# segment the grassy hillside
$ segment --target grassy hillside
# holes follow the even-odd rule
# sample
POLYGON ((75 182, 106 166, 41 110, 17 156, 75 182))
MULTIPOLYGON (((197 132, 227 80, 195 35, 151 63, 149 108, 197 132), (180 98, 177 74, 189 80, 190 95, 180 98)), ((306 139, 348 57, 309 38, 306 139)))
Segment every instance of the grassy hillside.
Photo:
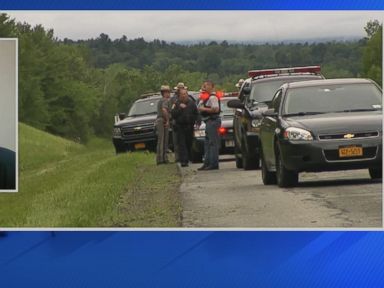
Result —
POLYGON ((130 153, 116 156, 111 141, 95 139, 85 146, 51 135, 23 124, 19 125, 19 161, 20 165, 19 184, 19 192, 12 194, 0 193, 0 227, 99 227, 103 226, 154 227, 172 227, 180 225, 180 206, 178 192, 180 180, 176 165, 168 165, 156 166, 153 153, 130 153))

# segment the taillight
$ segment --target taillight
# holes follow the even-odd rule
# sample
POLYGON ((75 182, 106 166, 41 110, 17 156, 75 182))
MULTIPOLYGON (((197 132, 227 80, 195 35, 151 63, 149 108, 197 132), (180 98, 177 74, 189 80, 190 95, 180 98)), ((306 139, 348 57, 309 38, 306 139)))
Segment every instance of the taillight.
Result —
POLYGON ((227 132, 227 128, 223 127, 220 127, 219 130, 219 134, 221 135, 225 135, 227 132))

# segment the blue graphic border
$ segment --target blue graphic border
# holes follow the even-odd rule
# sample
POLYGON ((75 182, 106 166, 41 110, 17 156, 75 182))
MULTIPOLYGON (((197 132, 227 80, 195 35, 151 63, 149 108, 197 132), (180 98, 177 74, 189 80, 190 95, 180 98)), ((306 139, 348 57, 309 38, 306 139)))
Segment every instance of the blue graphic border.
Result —
POLYGON ((342 232, 299 231, 293 232, 268 231, 256 232, 210 232, 205 231, 129 232, 124 231, 114 232, 104 231, 70 232, 9 232, 0 236, 0 286, 5 287, 201 287, 383 287, 384 253, 384 233, 368 231, 342 232))
POLYGON ((33 1, 17 0, 2 0, 0 3, 0 10, 384 10, 384 1, 380 0, 352 1, 354 0, 325 0, 317 1, 293 0, 289 1, 285 0, 256 0, 252 1, 238 0, 213 0, 209 1, 205 0, 195 0, 191 1, 179 0, 165 0, 161 1, 157 0, 94 0, 37 0, 33 1))

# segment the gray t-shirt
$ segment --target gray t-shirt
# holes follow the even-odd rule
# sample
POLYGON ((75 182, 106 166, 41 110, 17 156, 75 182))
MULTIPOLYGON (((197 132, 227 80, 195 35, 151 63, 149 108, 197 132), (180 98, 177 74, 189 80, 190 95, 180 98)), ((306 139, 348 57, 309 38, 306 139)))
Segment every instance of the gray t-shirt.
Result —
POLYGON ((161 98, 158 103, 157 108, 157 118, 162 118, 163 116, 163 110, 161 109, 165 109, 169 112, 170 109, 169 104, 169 99, 167 98, 161 98))

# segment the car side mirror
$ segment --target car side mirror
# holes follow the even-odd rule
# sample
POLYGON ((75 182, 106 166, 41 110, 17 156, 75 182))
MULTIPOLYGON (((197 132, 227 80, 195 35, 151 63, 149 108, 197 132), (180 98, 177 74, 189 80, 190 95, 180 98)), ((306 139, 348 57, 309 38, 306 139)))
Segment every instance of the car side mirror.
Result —
POLYGON ((278 115, 277 111, 276 113, 274 109, 269 109, 265 111, 261 114, 265 117, 277 117, 278 115))
POLYGON ((232 99, 234 100, 230 100, 227 102, 227 106, 231 108, 240 109, 244 109, 244 104, 238 99, 232 99))
POLYGON ((126 113, 119 113, 119 115, 118 115, 120 120, 124 120, 126 117, 126 113))
POLYGON ((238 116, 242 116, 243 112, 243 110, 241 109, 236 109, 235 111, 235 115, 238 116))
POLYGON ((251 91, 251 87, 248 86, 243 88, 243 92, 245 95, 249 95, 251 91))

